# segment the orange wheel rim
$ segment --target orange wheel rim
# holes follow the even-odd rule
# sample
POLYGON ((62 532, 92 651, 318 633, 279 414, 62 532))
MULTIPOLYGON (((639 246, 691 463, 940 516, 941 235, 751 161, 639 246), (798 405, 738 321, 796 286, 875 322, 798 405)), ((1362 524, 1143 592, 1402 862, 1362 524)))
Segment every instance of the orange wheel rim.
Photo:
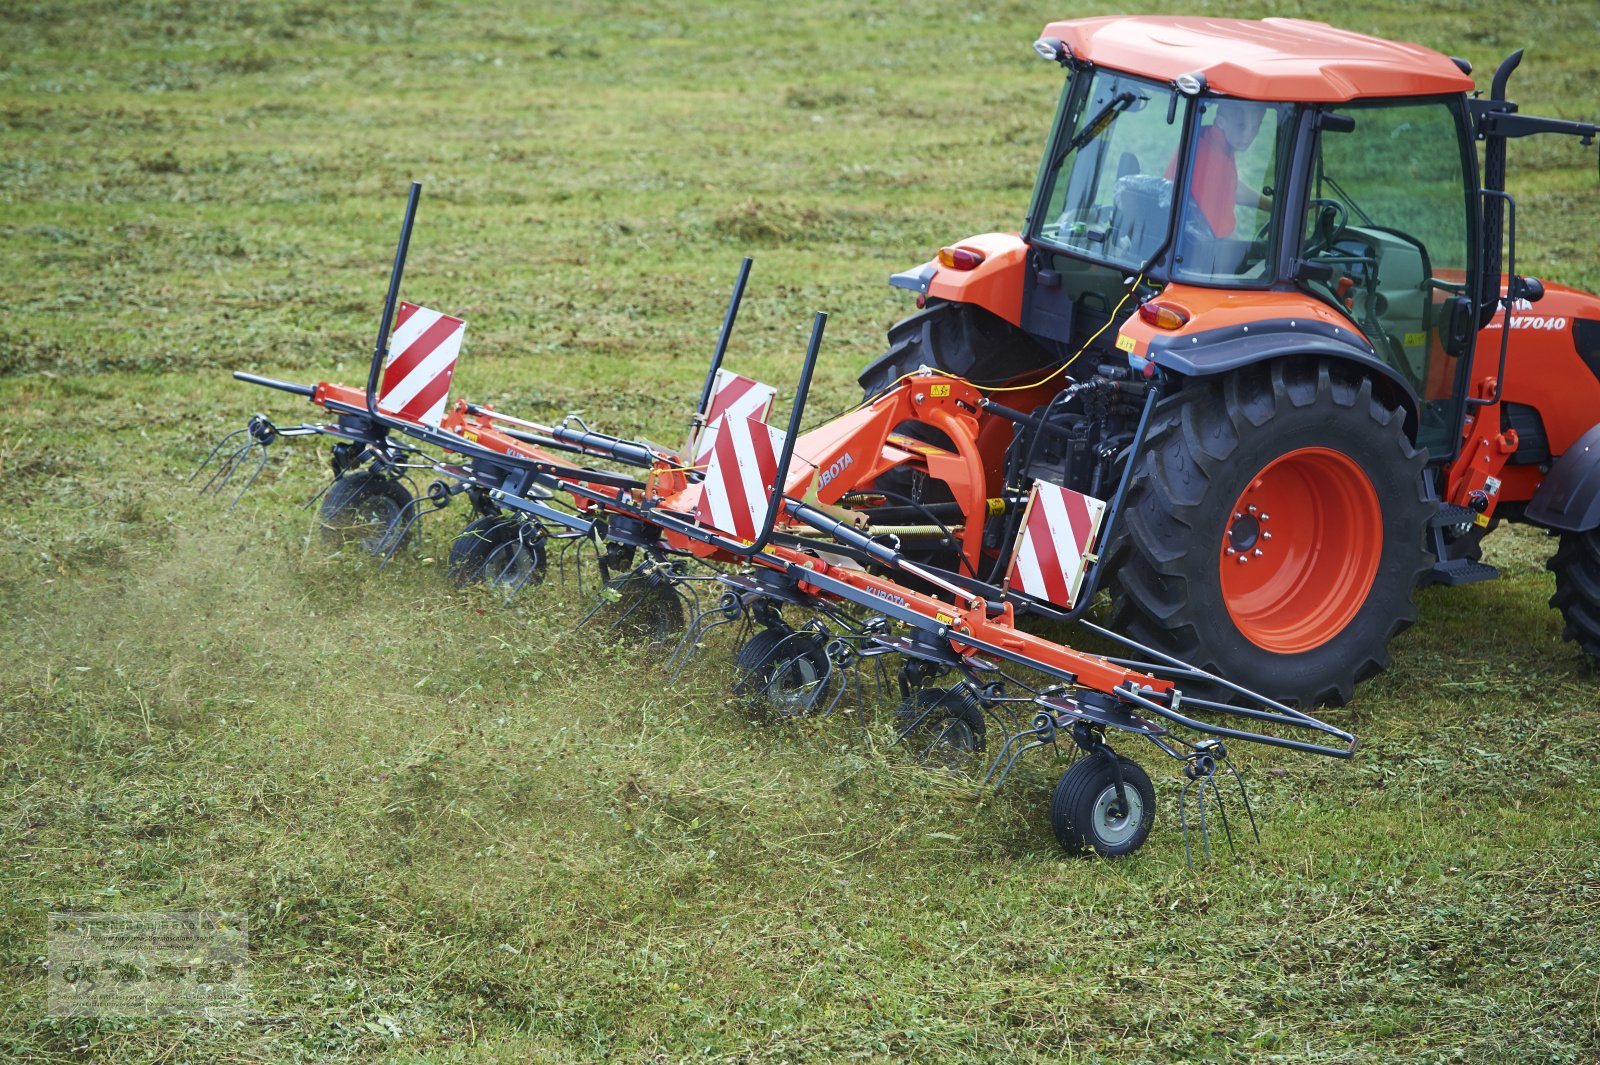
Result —
POLYGON ((1224 603, 1237 629, 1257 646, 1277 653, 1300 653, 1324 645, 1350 623, 1365 601, 1379 566, 1383 545, 1383 514, 1370 479, 1351 458, 1333 449, 1314 447, 1292 451, 1271 462, 1247 485, 1230 513, 1220 549, 1220 584, 1224 603))

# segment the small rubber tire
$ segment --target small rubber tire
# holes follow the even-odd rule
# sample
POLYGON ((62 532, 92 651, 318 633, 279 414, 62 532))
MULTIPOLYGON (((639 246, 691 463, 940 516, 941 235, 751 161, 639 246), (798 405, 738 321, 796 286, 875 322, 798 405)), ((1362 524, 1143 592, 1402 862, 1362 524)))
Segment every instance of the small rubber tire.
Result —
POLYGON ((811 687, 827 676, 829 668, 825 647, 820 637, 812 633, 763 626, 735 654, 734 664, 739 673, 738 690, 743 694, 758 697, 782 716, 805 716, 811 708, 806 703, 811 687))
POLYGON ((410 491, 398 480, 370 468, 344 474, 334 480, 323 497, 320 509, 320 524, 325 540, 337 546, 355 543, 374 556, 385 556, 397 551, 409 539, 411 530, 404 519, 414 499, 410 491))
POLYGON ((685 607, 682 599, 667 582, 658 583, 647 577, 630 577, 613 578, 607 586, 607 592, 616 594, 616 600, 608 605, 604 614, 615 619, 606 623, 606 628, 616 636, 640 642, 652 650, 663 647, 686 626, 685 607))
POLYGON ((1154 787, 1147 773, 1137 763, 1121 755, 1092 754, 1076 761, 1061 777, 1053 794, 1049 817, 1056 840, 1067 854, 1080 855, 1092 852, 1106 859, 1131 854, 1145 843, 1154 820, 1156 805, 1154 787), (1119 810, 1115 793, 1116 765, 1120 765, 1126 798, 1132 810, 1119 810))
POLYGON ((448 573, 457 587, 480 581, 508 597, 528 586, 540 584, 546 574, 547 557, 543 534, 536 527, 503 515, 481 516, 469 523, 452 543, 448 561, 448 573))
POLYGON ((952 689, 926 688, 916 691, 896 709, 895 715, 905 739, 922 747, 917 760, 922 764, 956 768, 986 749, 986 720, 982 704, 965 686, 952 689))
POLYGON ((1555 575, 1555 592, 1548 601, 1550 605, 1560 611, 1565 622, 1562 639, 1575 642, 1594 664, 1600 665, 1600 529, 1578 532, 1561 532, 1556 552, 1545 565, 1555 575))

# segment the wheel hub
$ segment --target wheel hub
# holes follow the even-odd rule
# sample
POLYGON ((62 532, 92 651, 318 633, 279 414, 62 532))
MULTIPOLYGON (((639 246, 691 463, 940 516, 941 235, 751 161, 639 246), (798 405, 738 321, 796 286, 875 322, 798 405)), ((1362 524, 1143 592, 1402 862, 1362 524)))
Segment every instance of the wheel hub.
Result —
POLYGON ((1349 625, 1366 600, 1376 575, 1384 544, 1383 513, 1370 478, 1355 460, 1333 448, 1313 447, 1290 451, 1271 462, 1245 487, 1229 516, 1219 554, 1221 594, 1231 618, 1241 634, 1262 649, 1285 654, 1301 653, 1326 644, 1349 625))
POLYGON ((1139 827, 1143 810, 1143 801, 1137 790, 1130 785, 1123 785, 1125 801, 1119 803, 1115 783, 1106 787, 1096 799, 1093 814, 1095 834, 1108 845, 1117 846, 1133 836, 1139 827))

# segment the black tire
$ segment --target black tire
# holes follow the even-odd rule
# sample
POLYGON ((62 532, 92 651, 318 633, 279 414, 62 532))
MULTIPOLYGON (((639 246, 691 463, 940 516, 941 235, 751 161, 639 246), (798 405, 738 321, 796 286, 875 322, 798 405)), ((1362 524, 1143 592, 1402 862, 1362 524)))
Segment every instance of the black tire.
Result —
POLYGON ((449 576, 459 586, 480 581, 507 596, 543 581, 546 571, 547 558, 543 532, 536 527, 503 515, 491 515, 478 518, 468 524, 452 543, 448 563, 449 576))
POLYGON ((1420 473, 1426 455, 1411 446, 1402 413, 1374 396, 1371 380, 1347 368, 1315 360, 1288 360, 1239 370, 1216 383, 1195 383, 1164 403, 1153 422, 1120 524, 1107 551, 1113 626, 1133 638, 1246 686, 1301 706, 1346 703, 1358 682, 1387 667, 1389 642, 1417 616, 1411 595, 1432 561, 1424 536, 1435 505, 1425 498, 1420 473), (1303 500, 1277 523, 1284 541, 1272 544, 1267 512, 1244 514, 1247 498, 1266 499, 1286 483, 1291 490, 1274 498, 1303 500), (1262 585, 1242 595, 1237 586, 1249 580, 1262 585), (1223 577, 1223 567, 1237 564, 1237 576, 1223 577))
POLYGON ((388 555, 400 548, 410 535, 409 521, 413 496, 400 481, 370 468, 344 474, 335 479, 323 496, 320 512, 320 523, 325 540, 336 545, 357 544, 374 556, 388 555))
POLYGON ((1560 611, 1565 622, 1562 639, 1574 641, 1595 664, 1600 664, 1600 529, 1581 532, 1561 532, 1557 551, 1545 564, 1555 576, 1555 592, 1548 603, 1560 611))
POLYGON ((687 622, 684 601, 667 580, 653 580, 649 577, 632 575, 613 579, 606 587, 606 592, 616 597, 596 618, 596 623, 612 634, 652 649, 659 649, 667 645, 682 632, 687 622))
POLYGON ((1108 858, 1131 854, 1145 843, 1154 820, 1156 805, 1154 789, 1148 774, 1135 761, 1119 755, 1093 754, 1079 759, 1062 775, 1054 791, 1050 811, 1051 826, 1058 843, 1070 855, 1093 853, 1108 858), (1115 783, 1119 765, 1127 808, 1117 803, 1115 783))
POLYGON ((892 325, 888 332, 888 350, 862 370, 857 380, 869 397, 886 389, 899 377, 926 365, 980 384, 999 384, 1053 363, 1059 356, 1025 331, 975 304, 935 301, 923 310, 892 325))
POLYGON ((917 690, 896 709, 898 731, 904 732, 904 740, 916 753, 921 764, 958 768, 986 749, 986 721, 982 705, 965 686, 952 689, 928 688, 917 690))
POLYGON ((830 670, 823 640, 814 633, 767 627, 756 631, 736 653, 734 663, 739 675, 735 690, 736 694, 752 697, 784 716, 804 716, 814 709, 814 693, 817 685, 825 682, 830 670))

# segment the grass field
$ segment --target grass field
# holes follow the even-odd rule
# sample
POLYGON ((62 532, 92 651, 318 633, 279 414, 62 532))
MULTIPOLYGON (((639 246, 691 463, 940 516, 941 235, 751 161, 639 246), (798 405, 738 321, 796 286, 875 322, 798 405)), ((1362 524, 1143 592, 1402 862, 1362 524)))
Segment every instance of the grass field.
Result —
MULTIPOLYGON (((811 728, 754 723, 727 696, 726 648, 675 685, 642 653, 572 629, 584 603, 555 585, 512 604, 449 586, 440 559, 458 519, 436 523, 415 558, 389 570, 327 552, 299 505, 323 479, 324 455, 288 445, 237 510, 197 496, 182 482, 209 444, 258 408, 288 422, 310 409, 228 380, 230 369, 355 383, 370 349, 406 182, 426 183, 406 293, 470 321, 457 392, 543 418, 576 409, 610 429, 674 440, 685 422, 741 254, 757 260, 730 363, 765 380, 792 381, 814 310, 832 313, 814 402, 837 410, 907 302, 883 282, 955 237, 1019 224, 1060 80, 1028 47, 1047 19, 1111 9, 1005 4, 564 4, 39 1, 8 4, 0 83, 0 841, 0 1059, 24 1061, 990 1061, 1594 1062, 1600 1059, 1599 681, 1559 634, 1541 536, 1507 529, 1487 541, 1503 581, 1420 593, 1422 621, 1394 645, 1394 667, 1330 717, 1364 739, 1353 764, 1243 753, 1263 833, 1236 858, 1186 869, 1169 778, 1150 846, 1121 863, 1065 860, 1046 825, 1051 764, 1031 762, 998 798, 886 750, 886 725, 835 717, 811 728), (243 910, 256 1017, 235 1021, 46 1018, 42 959, 48 911, 243 910)), ((1486 75, 1515 46, 1530 49, 1512 93, 1530 112, 1600 118, 1600 15, 1582 4, 1359 1, 1345 5, 1156 3, 1154 10, 1315 17, 1464 54, 1486 75)), ((1523 266, 1544 278, 1600 290, 1595 155, 1565 140, 1513 144, 1523 266)))

